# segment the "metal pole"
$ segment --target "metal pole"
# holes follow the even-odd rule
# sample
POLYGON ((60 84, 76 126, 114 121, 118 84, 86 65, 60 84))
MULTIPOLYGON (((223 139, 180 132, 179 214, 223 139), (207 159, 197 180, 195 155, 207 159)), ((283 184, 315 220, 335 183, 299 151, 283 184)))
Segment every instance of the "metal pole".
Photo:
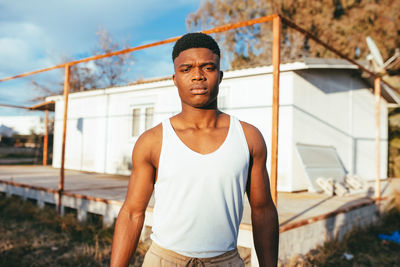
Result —
POLYGON ((62 144, 61 165, 60 172, 59 191, 58 208, 59 214, 61 211, 61 203, 62 193, 64 189, 64 174, 65 152, 66 133, 67 123, 68 102, 68 98, 70 87, 70 66, 66 64, 65 68, 65 72, 64 91, 64 108, 63 129, 62 144))
POLYGON ((375 196, 379 202, 381 196, 380 175, 380 108, 381 86, 381 78, 379 77, 375 79, 374 86, 375 99, 376 115, 376 181, 375 192, 375 196))
POLYGON ((48 116, 49 116, 49 112, 46 108, 45 113, 45 133, 44 137, 43 152, 43 165, 45 166, 47 165, 48 149, 48 125, 49 121, 48 116))
POLYGON ((281 20, 280 16, 276 16, 273 20, 273 47, 272 51, 273 75, 273 90, 272 117, 272 134, 271 157, 271 193, 273 201, 277 206, 277 179, 278 157, 278 137, 279 115, 279 88, 280 66, 280 46, 281 24, 281 20))

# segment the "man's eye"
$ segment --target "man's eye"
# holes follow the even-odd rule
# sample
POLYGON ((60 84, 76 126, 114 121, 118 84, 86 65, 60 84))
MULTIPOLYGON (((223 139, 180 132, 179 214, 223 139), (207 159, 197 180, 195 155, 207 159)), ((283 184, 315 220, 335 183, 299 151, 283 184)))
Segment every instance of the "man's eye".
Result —
POLYGON ((185 68, 180 70, 183 72, 189 72, 190 70, 190 68, 185 68))
POLYGON ((214 66, 209 66, 205 68, 207 71, 212 71, 216 69, 214 66))

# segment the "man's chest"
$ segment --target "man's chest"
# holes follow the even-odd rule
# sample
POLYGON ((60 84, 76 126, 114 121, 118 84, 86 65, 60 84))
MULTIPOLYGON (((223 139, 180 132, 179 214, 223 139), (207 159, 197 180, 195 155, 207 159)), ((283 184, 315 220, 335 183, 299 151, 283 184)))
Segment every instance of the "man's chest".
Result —
POLYGON ((194 151, 201 154, 206 154, 211 153, 217 150, 224 142, 228 134, 229 128, 224 126, 223 128, 191 129, 184 130, 180 130, 176 131, 176 134, 181 141, 189 148, 194 151))

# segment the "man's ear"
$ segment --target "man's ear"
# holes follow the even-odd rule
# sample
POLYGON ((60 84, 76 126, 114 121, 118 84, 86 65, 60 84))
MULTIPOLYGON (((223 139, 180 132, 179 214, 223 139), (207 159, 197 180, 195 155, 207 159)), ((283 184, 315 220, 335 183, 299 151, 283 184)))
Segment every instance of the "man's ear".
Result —
POLYGON ((177 86, 176 83, 175 73, 174 75, 173 73, 172 78, 175 86, 177 86))
POLYGON ((221 83, 221 82, 223 78, 223 71, 220 71, 219 83, 221 83))

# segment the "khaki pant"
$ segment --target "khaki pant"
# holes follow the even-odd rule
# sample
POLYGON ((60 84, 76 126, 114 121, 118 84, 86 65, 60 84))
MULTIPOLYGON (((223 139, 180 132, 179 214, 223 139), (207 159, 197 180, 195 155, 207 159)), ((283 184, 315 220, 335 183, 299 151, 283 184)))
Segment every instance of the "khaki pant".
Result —
POLYGON ((153 242, 145 256, 144 261, 142 267, 195 267, 199 266, 203 267, 243 267, 245 266, 243 261, 240 257, 238 253, 237 249, 230 251, 218 256, 209 258, 193 258, 187 257, 166 249, 159 246, 153 242))

